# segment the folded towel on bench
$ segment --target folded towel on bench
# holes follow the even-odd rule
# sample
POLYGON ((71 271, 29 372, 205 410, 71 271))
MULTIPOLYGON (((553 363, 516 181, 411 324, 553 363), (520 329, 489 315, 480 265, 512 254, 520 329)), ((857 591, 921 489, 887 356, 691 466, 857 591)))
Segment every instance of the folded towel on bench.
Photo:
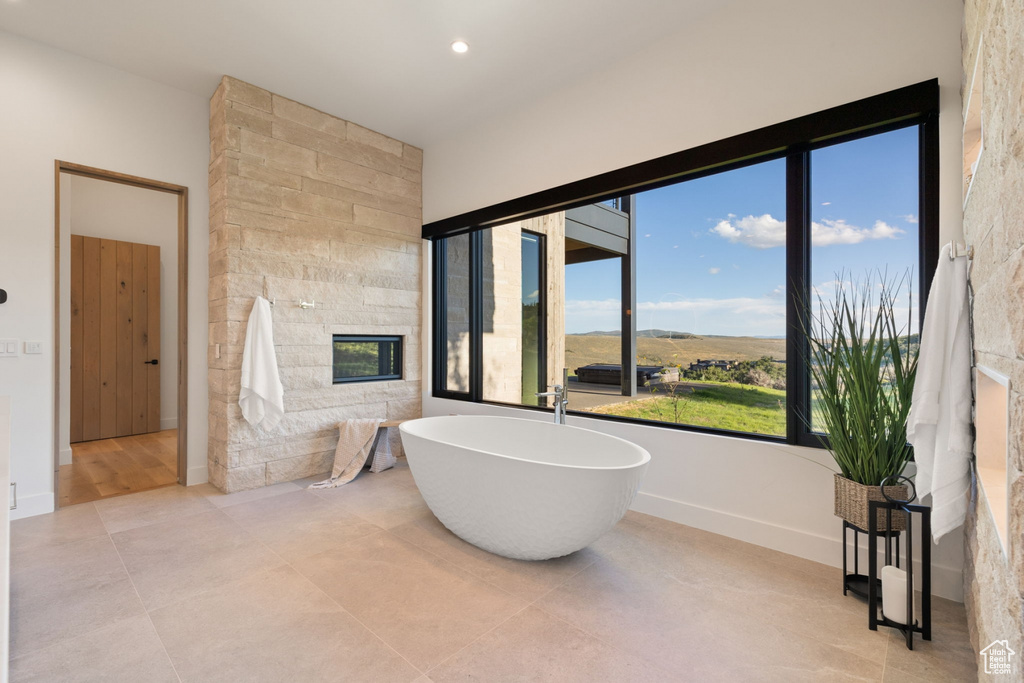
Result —
POLYGON ((364 466, 373 448, 380 425, 385 420, 377 419, 356 419, 338 423, 339 439, 335 454, 335 460, 331 478, 324 481, 312 484, 307 488, 332 488, 341 486, 353 480, 364 466))

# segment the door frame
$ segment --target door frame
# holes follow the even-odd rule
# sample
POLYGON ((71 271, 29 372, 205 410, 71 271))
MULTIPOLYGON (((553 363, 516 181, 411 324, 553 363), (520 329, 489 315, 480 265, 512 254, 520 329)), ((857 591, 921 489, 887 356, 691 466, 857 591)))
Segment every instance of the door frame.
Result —
POLYGON ((188 298, 188 187, 59 160, 55 160, 54 169, 55 215, 55 262, 54 375, 54 439, 53 454, 54 476, 54 510, 59 509, 60 427, 60 369, 61 365, 60 330, 61 313, 60 300, 60 248, 61 240, 60 217, 60 177, 62 173, 118 183, 177 195, 178 267, 177 339, 178 353, 177 378, 177 482, 187 486, 187 380, 188 298))

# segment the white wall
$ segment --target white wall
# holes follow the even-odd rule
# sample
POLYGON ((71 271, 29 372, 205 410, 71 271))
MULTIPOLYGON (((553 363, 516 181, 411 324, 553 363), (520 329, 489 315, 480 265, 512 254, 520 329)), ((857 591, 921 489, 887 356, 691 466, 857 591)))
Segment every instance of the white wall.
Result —
MULTIPOLYGON (((784 4, 737 0, 719 12, 607 70, 442 143, 425 146, 424 220, 440 219, 935 77, 940 82, 941 240, 961 239, 960 183, 960 32, 962 8, 961 0, 870 0, 854 3, 791 0, 784 4)), ((634 507, 639 510, 829 564, 841 564, 841 522, 832 515, 832 459, 823 451, 583 418, 570 418, 569 422, 626 438, 650 450, 652 462, 634 507)), ((933 558, 935 593, 962 600, 962 534, 946 536, 933 558)), ((425 377, 424 415, 483 412, 537 418, 536 413, 431 398, 425 377)), ((430 268, 425 268, 424 289, 428 290, 430 268)), ((425 344, 425 367, 430 356, 425 344)))
POLYGON ((424 222, 430 222, 744 132, 932 78, 939 77, 941 92, 943 230, 960 234, 960 137, 961 127, 959 42, 963 7, 962 0, 862 0, 855 2, 788 0, 783 3, 754 0, 732 0, 724 8, 606 70, 565 87, 545 99, 511 111, 441 143, 424 145, 424 222))
POLYGON ((173 194, 68 174, 61 174, 61 296, 60 434, 61 464, 70 464, 70 238, 72 234, 160 246, 161 272, 160 341, 161 429, 174 429, 177 425, 177 366, 178 196, 173 194))
POLYGON ((207 412, 206 370, 208 242, 208 100, 0 31, 0 92, 5 93, 0 119, 4 142, 0 163, 0 240, 0 286, 9 292, 9 301, 0 307, 0 337, 43 342, 44 353, 0 360, 0 393, 12 396, 12 480, 18 482, 19 508, 11 514, 16 518, 52 510, 54 429, 54 161, 58 159, 187 186, 189 190, 189 426, 188 441, 189 483, 200 483, 206 479, 207 412))

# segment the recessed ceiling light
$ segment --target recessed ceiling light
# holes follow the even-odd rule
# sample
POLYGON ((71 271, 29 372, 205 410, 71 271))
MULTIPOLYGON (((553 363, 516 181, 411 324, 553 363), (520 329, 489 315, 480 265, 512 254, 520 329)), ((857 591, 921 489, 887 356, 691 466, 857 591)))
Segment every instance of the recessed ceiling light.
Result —
POLYGON ((469 44, 462 40, 457 40, 451 43, 451 49, 457 53, 466 53, 469 48, 469 44))

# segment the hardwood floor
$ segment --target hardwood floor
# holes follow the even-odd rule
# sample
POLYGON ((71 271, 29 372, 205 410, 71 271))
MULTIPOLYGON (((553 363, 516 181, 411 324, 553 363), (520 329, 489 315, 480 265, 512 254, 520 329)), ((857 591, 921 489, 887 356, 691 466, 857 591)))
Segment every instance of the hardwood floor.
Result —
POLYGON ((72 444, 72 464, 60 466, 60 507, 172 485, 177 483, 177 429, 146 434, 72 444))

